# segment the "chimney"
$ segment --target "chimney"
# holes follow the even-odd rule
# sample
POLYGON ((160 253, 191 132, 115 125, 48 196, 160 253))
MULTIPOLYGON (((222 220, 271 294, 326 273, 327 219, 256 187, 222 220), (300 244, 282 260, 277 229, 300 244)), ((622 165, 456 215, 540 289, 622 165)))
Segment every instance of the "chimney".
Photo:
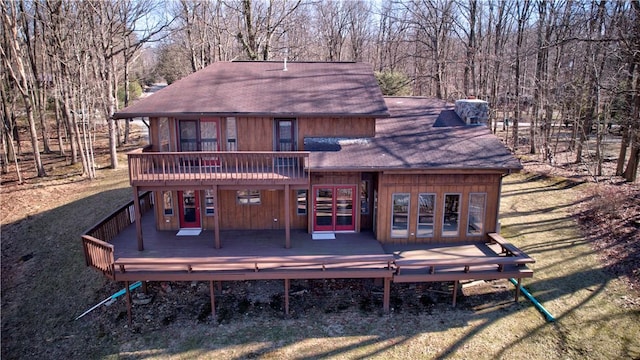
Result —
POLYGON ((458 116, 468 125, 486 125, 488 121, 489 112, 488 103, 485 101, 477 99, 463 99, 455 101, 455 111, 458 116))

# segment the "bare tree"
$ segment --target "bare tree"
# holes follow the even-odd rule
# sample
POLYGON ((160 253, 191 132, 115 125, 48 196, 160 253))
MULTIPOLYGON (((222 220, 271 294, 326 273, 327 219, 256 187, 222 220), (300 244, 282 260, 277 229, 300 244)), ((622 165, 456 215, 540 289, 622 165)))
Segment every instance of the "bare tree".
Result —
POLYGON ((41 159, 36 125, 34 115, 34 105, 32 99, 32 93, 33 87, 26 69, 23 62, 24 55, 22 51, 18 33, 18 8, 16 2, 2 2, 0 6, 2 10, 2 22, 3 32, 8 35, 7 49, 0 48, 0 55, 11 78, 22 98, 28 122, 35 167, 38 177, 45 177, 46 173, 41 159))
POLYGON ((239 24, 236 36, 249 60, 270 60, 272 42, 275 36, 283 32, 283 25, 285 21, 300 5, 302 0, 270 0, 263 2, 256 2, 249 0, 241 0, 238 2, 224 2, 227 6, 238 14, 239 18, 239 24))

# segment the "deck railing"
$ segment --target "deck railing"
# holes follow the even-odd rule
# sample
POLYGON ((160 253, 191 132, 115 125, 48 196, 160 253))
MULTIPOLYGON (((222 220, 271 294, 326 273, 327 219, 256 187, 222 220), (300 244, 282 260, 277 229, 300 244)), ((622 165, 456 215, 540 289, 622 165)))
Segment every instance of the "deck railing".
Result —
POLYGON ((207 182, 219 184, 258 183, 281 184, 304 184, 308 182, 308 152, 144 152, 139 149, 128 154, 131 185, 141 185, 145 184, 192 181, 207 182))
POLYGON ((85 262, 87 266, 92 267, 100 271, 108 278, 115 281, 114 260, 114 246, 106 242, 100 240, 88 235, 82 235, 82 241, 85 258, 85 262))
MULTIPOLYGON (((85 257, 86 265, 98 269, 111 279, 115 279, 114 268, 114 246, 108 243, 121 232, 132 224, 135 220, 134 205, 132 201, 123 206, 88 230, 82 236, 82 241, 85 257)), ((141 209, 142 215, 154 207, 153 205, 151 192, 146 192, 139 196, 141 209)))

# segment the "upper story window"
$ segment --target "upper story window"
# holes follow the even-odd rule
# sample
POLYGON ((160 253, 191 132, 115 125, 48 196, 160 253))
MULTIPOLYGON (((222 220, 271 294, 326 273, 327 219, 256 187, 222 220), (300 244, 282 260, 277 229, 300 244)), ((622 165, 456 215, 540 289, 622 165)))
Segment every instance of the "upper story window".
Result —
POLYGON ((296 136, 296 123, 295 119, 275 119, 275 151, 297 151, 296 136))
POLYGON ((226 136, 227 144, 226 151, 238 151, 237 136, 236 117, 226 117, 226 136))
POLYGON ((160 117, 158 121, 159 142, 158 147, 159 151, 167 152, 170 151, 170 138, 169 125, 169 121, 167 117, 160 117))
POLYGON ((219 135, 219 119, 215 118, 210 119, 192 120, 178 120, 179 142, 180 147, 178 151, 219 151, 219 145, 218 141, 219 135))

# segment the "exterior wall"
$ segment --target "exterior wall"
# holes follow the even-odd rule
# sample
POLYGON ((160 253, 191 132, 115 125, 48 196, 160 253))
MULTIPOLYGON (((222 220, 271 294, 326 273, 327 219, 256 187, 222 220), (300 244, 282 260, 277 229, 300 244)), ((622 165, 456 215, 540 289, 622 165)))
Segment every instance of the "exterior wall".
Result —
POLYGON ((379 178, 376 234, 379 241, 383 243, 435 243, 467 241, 486 241, 486 234, 496 230, 496 225, 500 194, 501 174, 457 175, 453 174, 431 175, 396 174, 380 174, 379 178), (410 193, 409 220, 409 236, 405 238, 391 238, 392 197, 394 193, 410 193), (417 229, 418 193, 436 193, 434 224, 434 236, 429 238, 417 238, 415 234, 417 229), (467 236, 467 225, 469 193, 487 193, 486 199, 484 228, 481 236, 467 236), (442 227, 444 207, 444 197, 445 193, 460 194, 459 231, 459 237, 442 237, 442 227))
MULTIPOLYGON (((236 190, 219 190, 218 195, 220 230, 247 230, 284 229, 284 190, 261 190, 261 204, 255 205, 238 204, 236 196, 236 190)), ((180 214, 177 191, 171 191, 173 202, 173 215, 164 215, 164 208, 162 191, 155 191, 154 196, 156 200, 155 213, 157 230, 178 230, 180 226, 180 214)), ((307 229, 307 215, 297 215, 297 190, 290 190, 290 213, 291 229, 307 229)), ((213 230, 215 222, 214 216, 205 215, 204 192, 201 191, 199 196, 200 204, 200 216, 202 228, 206 230, 213 230)))
MULTIPOLYGON (((238 204, 235 190, 221 190, 219 194, 218 204, 221 209, 220 214, 220 226, 221 230, 244 230, 285 229, 284 190, 260 190, 261 198, 261 203, 257 205, 238 204)), ((291 190, 289 212, 290 210, 291 229, 306 229, 307 221, 307 217, 297 215, 296 190, 291 190)), ((211 226, 208 226, 209 230, 213 228, 213 219, 211 219, 211 226)))
POLYGON ((273 151, 273 141, 274 125, 273 118, 267 117, 237 117, 236 121, 238 141, 238 151, 273 151))
POLYGON ((177 192, 173 191, 171 193, 171 197, 173 202, 172 206, 173 210, 173 215, 164 215, 164 200, 162 191, 154 191, 155 206, 154 206, 156 225, 157 230, 178 230, 180 226, 179 223, 179 212, 177 192))
MULTIPOLYGON (((315 117, 313 118, 296 118, 298 149, 303 151, 304 137, 375 137, 375 118, 327 118, 315 117)), ((238 151, 274 151, 274 117, 236 117, 238 151)), ((158 118, 150 118, 150 135, 151 151, 161 151, 158 145, 160 141, 158 118)), ((177 135, 176 120, 170 117, 168 124, 170 135, 170 151, 177 151, 177 135)), ((220 123, 220 136, 219 140, 222 150, 226 150, 226 118, 222 116, 220 123)))
POLYGON ((299 150, 303 150, 304 138, 307 137, 375 137, 375 118, 369 118, 298 118, 298 134, 297 138, 299 150))

